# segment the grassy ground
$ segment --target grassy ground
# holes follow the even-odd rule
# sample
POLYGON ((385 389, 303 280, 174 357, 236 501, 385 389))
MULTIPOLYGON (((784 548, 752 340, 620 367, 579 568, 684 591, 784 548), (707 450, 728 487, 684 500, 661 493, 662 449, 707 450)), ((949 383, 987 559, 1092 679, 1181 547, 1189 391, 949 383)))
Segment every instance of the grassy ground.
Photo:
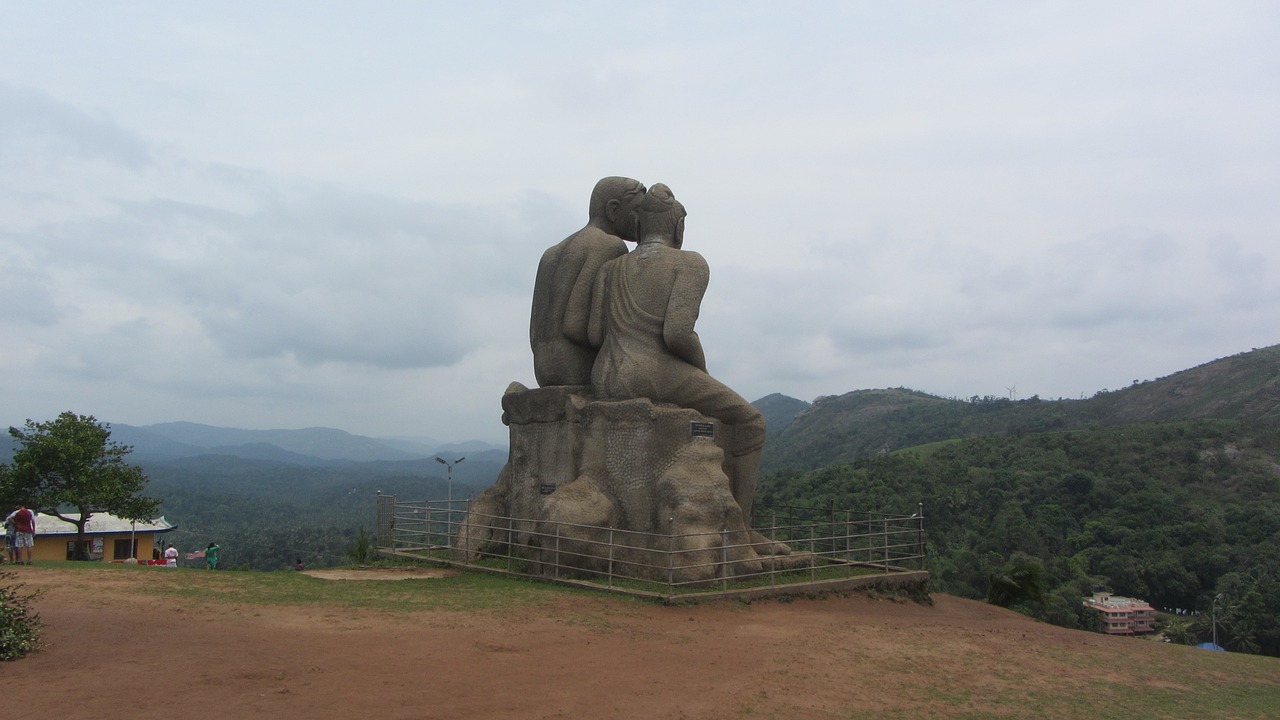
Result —
MULTIPOLYGON (((49 562, 42 567, 77 570, 88 573, 116 572, 149 574, 149 581, 138 590, 151 595, 176 597, 190 603, 235 603, 273 605, 333 605, 396 611, 469 611, 509 608, 541 604, 559 597, 587 591, 481 573, 458 573, 432 579, 429 583, 409 581, 357 582, 334 582, 295 572, 208 571, 203 569, 171 568, 92 563, 49 562)), ((404 565, 382 564, 374 567, 393 569, 404 565)), ((91 591, 93 582, 86 576, 85 591, 91 591)))

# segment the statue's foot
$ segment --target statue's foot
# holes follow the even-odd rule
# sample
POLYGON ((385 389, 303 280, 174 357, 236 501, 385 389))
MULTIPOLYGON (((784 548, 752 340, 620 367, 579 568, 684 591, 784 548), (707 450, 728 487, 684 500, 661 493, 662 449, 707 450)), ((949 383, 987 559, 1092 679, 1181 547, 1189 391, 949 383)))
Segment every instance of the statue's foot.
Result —
POLYGON ((758 555, 765 556, 783 556, 790 555, 792 551, 790 547, 785 544, 773 541, 766 537, 757 530, 752 529, 750 532, 754 549, 758 555))

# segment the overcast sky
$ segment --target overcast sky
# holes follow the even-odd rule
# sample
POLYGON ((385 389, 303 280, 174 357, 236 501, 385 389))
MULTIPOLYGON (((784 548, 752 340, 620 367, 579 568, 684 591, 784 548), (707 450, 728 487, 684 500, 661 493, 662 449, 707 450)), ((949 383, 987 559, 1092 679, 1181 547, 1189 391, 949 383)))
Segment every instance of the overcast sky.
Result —
POLYGON ((807 400, 857 389, 904 386, 944 396, 1082 397, 1280 341, 1280 5, 1270 2, 858 2, 640 3, 74 3, 0 2, 0 424, 49 419, 64 409, 133 425, 179 420, 248 428, 335 427, 361 434, 506 441, 499 398, 513 379, 534 386, 527 330, 532 279, 542 251, 583 225, 594 181, 615 174, 669 185, 688 210, 685 248, 704 255, 713 273, 699 325, 710 371, 752 401, 775 391, 807 400))

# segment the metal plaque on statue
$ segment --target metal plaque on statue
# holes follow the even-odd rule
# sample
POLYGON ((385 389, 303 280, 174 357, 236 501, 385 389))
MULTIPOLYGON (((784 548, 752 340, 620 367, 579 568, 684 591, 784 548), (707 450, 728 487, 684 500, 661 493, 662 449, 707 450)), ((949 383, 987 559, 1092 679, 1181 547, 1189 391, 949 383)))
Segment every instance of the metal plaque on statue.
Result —
POLYGON ((695 422, 690 422, 690 431, 691 437, 705 437, 714 438, 715 434, 715 427, 714 423, 706 422, 695 422))

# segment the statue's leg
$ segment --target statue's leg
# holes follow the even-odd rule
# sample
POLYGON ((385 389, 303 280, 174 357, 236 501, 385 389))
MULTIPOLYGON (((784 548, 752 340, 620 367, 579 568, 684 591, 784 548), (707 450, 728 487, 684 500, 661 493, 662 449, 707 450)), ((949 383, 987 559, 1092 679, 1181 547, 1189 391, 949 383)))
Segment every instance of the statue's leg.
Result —
POLYGON ((757 554, 764 556, 778 556, 791 554, 791 548, 783 543, 773 541, 751 527, 752 510, 757 487, 761 449, 757 448, 742 455, 730 455, 726 460, 726 473, 729 477, 733 496, 742 510, 744 520, 749 530, 752 543, 757 554))
POLYGON ((726 473, 730 479, 732 493, 742 511, 744 520, 750 524, 755 493, 757 489, 761 449, 756 449, 741 455, 728 455, 726 473))

